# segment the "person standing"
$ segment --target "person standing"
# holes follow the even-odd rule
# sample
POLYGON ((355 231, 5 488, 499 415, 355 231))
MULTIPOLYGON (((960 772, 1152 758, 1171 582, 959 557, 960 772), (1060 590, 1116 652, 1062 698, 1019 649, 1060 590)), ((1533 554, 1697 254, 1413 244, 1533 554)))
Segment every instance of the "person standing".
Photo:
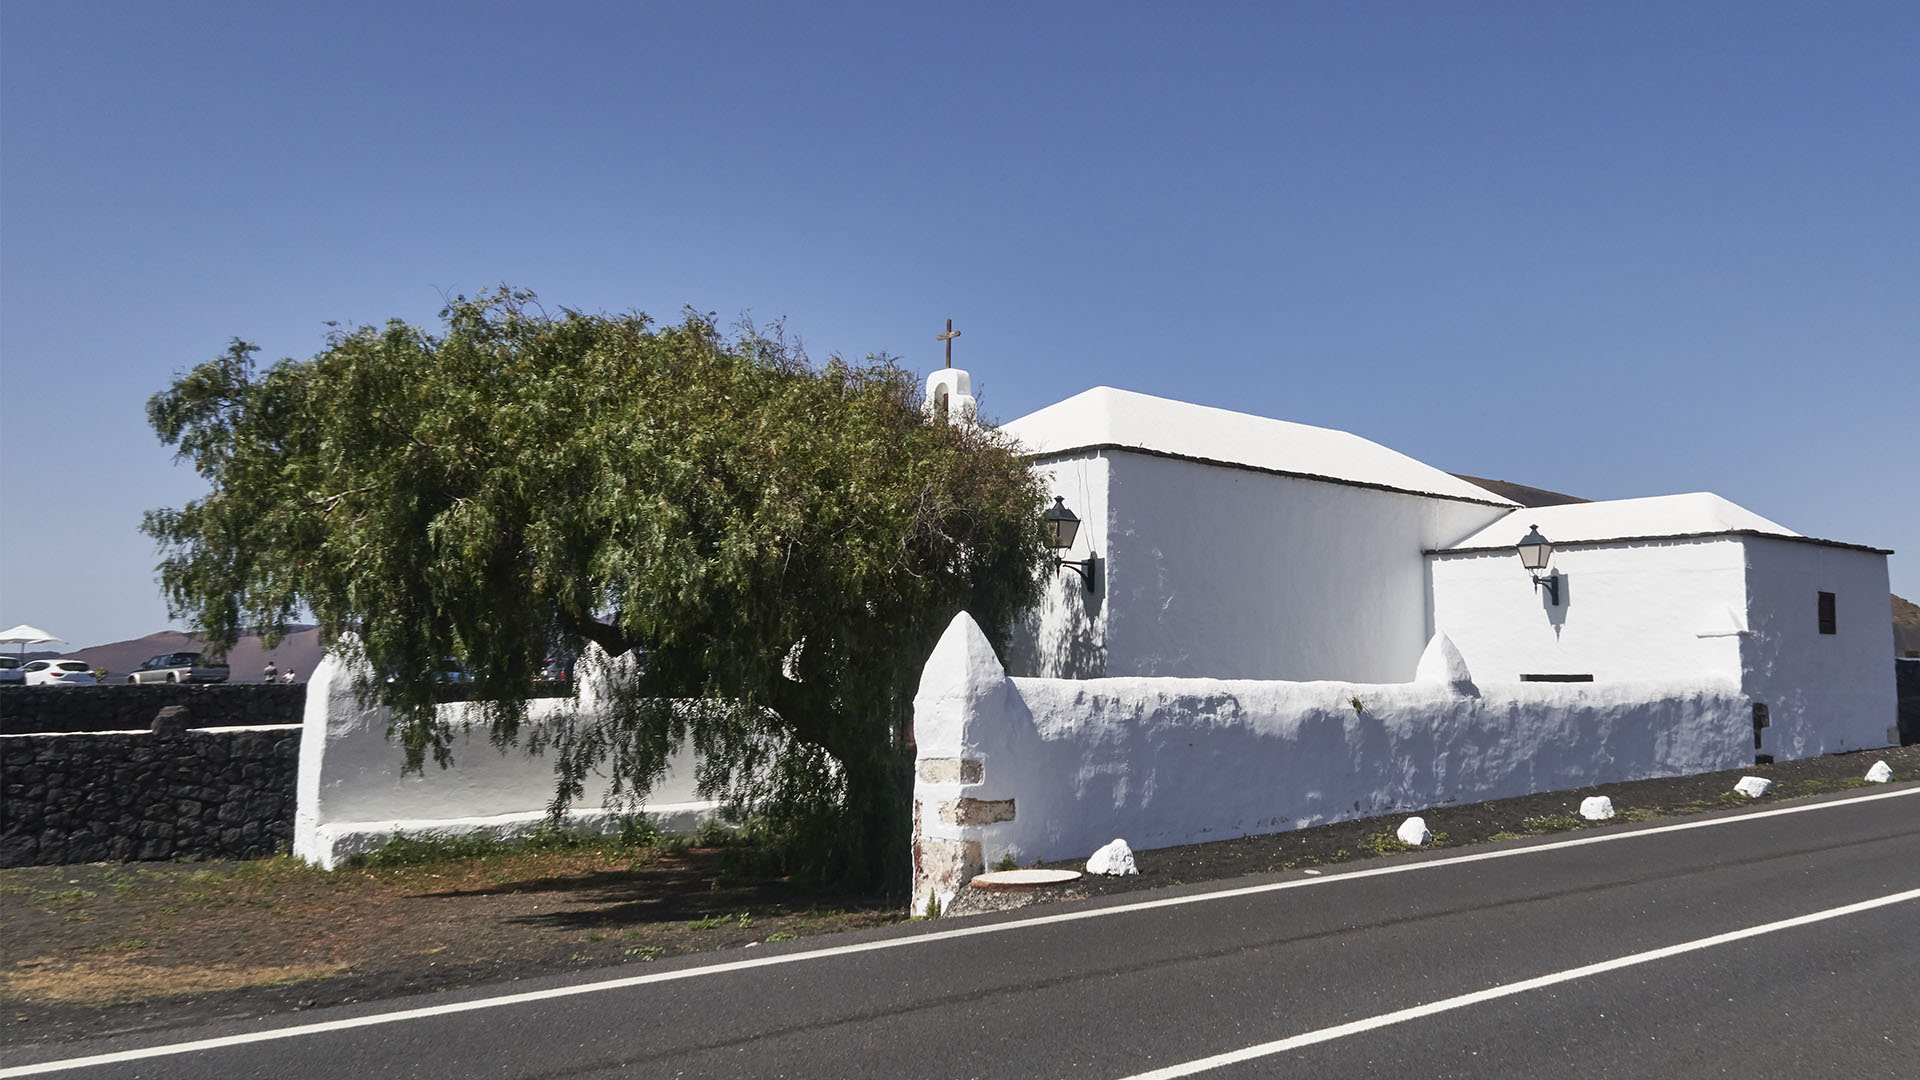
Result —
POLYGON ((278 673, 276 666, 273 661, 270 660, 265 664, 262 681, 266 683, 273 683, 276 679, 278 673))

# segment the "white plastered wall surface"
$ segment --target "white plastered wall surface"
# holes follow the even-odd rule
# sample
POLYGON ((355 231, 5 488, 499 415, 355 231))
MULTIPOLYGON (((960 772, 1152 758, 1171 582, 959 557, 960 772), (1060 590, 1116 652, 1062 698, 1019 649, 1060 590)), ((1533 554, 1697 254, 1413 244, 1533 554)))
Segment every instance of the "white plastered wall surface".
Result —
MULTIPOLYGON (((1741 670, 1739 633, 1745 629, 1747 599, 1744 549, 1738 540, 1725 538, 1556 548, 1550 570, 1558 578, 1559 604, 1534 584, 1514 550, 1434 555, 1430 562, 1435 630, 1449 636, 1479 678, 1512 681, 1524 674, 1590 675, 1602 682, 1711 678, 1737 681, 1741 670)), ((1511 541, 1516 544, 1527 531, 1515 515, 1511 541)))
POLYGON ((1737 679, 1750 701, 1767 705, 1770 723, 1751 752, 1787 759, 1897 743, 1890 629, 1877 598, 1887 592, 1885 551, 1809 539, 1709 492, 1524 510, 1429 558, 1435 629, 1452 639, 1471 668, 1483 678, 1514 678, 1521 674, 1586 674, 1601 682, 1650 679, 1737 679), (1560 589, 1559 604, 1532 584, 1513 547, 1534 524, 1556 546, 1550 569, 1560 589), (1832 636, 1818 633, 1818 593, 1847 594, 1853 614, 1832 636))
POLYGON ((1876 552, 1766 538, 1747 538, 1743 543, 1748 565, 1750 633, 1741 638, 1742 679, 1750 698, 1768 706, 1770 726, 1762 731, 1761 752, 1785 759, 1898 744, 1897 694, 1891 622, 1886 615, 1889 584, 1885 555, 1876 552), (1820 633, 1819 593, 1835 594, 1835 633, 1820 633))
POLYGON ((1035 469, 1082 519, 1083 540, 1068 559, 1095 552, 1104 560, 1102 596, 1088 597, 1070 572, 1060 572, 1012 649, 1012 670, 1025 674, 1078 678, 1133 675, 1394 681, 1408 679, 1430 633, 1424 550, 1452 544, 1502 517, 1514 504, 1460 479, 1350 433, 1098 387, 1005 425, 1035 458, 1035 469))
POLYGON ((1083 857, 1116 836, 1141 849, 1266 833, 1388 812, 1629 779, 1733 768, 1750 759, 1745 697, 1735 678, 1609 684, 1480 684, 1445 638, 1435 637, 1410 683, 1302 682, 1168 678, 1042 679, 1007 677, 977 626, 964 614, 956 618, 928 661, 915 703, 914 911, 945 905, 971 875, 1008 852, 1019 862, 1083 857))
POLYGON ((1519 509, 1460 541, 1429 553, 1434 630, 1448 634, 1481 677, 1513 678, 1522 673, 1592 674, 1597 680, 1740 676, 1739 637, 1747 631, 1747 558, 1740 536, 1755 533, 1797 537, 1792 531, 1712 493, 1686 494, 1519 509), (1535 526, 1555 546, 1549 571, 1558 581, 1560 603, 1556 605, 1520 565, 1515 545, 1535 526))
MULTIPOLYGON (((455 725, 454 762, 444 770, 430 760, 418 774, 403 774, 404 751, 387 737, 389 710, 363 707, 353 686, 361 672, 335 653, 324 658, 308 682, 296 792, 294 855, 329 870, 351 855, 375 849, 396 834, 415 837, 485 833, 503 838, 522 835, 544 824, 557 784, 552 759, 529 754, 523 742, 536 728, 577 710, 591 714, 601 696, 608 666, 605 655, 592 648, 575 667, 581 681, 578 699, 535 699, 521 734, 523 745, 500 750, 490 743, 486 727, 466 704, 439 705, 441 717, 455 725)), ((696 794, 691 753, 682 753, 648 796, 643 812, 667 831, 689 832, 719 807, 696 794)), ((568 815, 569 824, 588 829, 615 826, 627 808, 608 808, 606 778, 590 776, 568 815)))
POLYGON ((1430 636, 1423 550, 1469 534, 1505 512, 1502 508, 1115 450, 1110 452, 1110 560, 1106 638, 1108 675, 1398 682, 1408 680, 1430 636))
POLYGON ((1093 678, 1107 675, 1107 633, 1111 571, 1108 456, 1102 452, 1085 452, 1034 464, 1034 471, 1081 521, 1074 546, 1057 554, 1063 559, 1079 561, 1094 553, 1102 559, 1100 592, 1090 594, 1081 577, 1066 568, 1049 571, 1039 603, 1015 626, 1009 645, 1009 669, 1027 675, 1067 678, 1093 678))

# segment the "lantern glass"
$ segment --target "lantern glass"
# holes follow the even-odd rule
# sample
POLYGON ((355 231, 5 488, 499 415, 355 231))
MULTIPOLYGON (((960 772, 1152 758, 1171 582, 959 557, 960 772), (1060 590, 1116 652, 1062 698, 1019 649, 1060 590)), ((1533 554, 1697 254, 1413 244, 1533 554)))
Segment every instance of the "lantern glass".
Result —
POLYGON ((1530 527, 1529 533, 1517 546, 1524 568, 1535 574, 1546 569, 1554 547, 1539 531, 1537 525, 1530 527))
POLYGON ((1044 518, 1049 526, 1048 540, 1049 546, 1057 550, 1069 549, 1075 540, 1080 522, 1076 515, 1064 506, 1064 498, 1057 495, 1055 505, 1044 512, 1044 518))

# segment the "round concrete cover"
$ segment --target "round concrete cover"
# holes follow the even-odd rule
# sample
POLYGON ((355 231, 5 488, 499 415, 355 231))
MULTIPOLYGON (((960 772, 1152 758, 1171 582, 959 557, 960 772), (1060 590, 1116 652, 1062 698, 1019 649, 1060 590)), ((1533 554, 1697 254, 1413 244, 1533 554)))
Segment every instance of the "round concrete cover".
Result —
POLYGON ((1080 872, 1071 870, 1017 869, 1006 871, 997 871, 980 874, 971 879, 971 887, 992 891, 1017 891, 1072 881, 1082 876, 1080 872))

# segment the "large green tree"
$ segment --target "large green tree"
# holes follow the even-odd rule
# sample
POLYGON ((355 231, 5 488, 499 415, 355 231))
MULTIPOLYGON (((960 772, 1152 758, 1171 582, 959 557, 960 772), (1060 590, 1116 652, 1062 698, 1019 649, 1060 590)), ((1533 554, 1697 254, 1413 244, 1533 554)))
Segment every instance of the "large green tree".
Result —
POLYGON ((543 657, 590 641, 628 662, 622 692, 604 718, 540 730, 558 765, 556 807, 577 796, 588 768, 609 768, 630 793, 643 792, 681 739, 698 746, 705 788, 770 816, 801 870, 866 885, 904 881, 911 768, 911 702, 921 665, 949 619, 964 608, 995 634, 1031 602, 1044 553, 1038 483, 1002 436, 925 417, 912 378, 888 362, 812 364, 777 331, 721 333, 709 316, 658 326, 643 315, 548 314, 529 294, 504 290, 447 306, 437 334, 401 322, 336 332, 316 357, 258 368, 246 342, 179 378, 149 402, 151 424, 211 485, 205 498, 148 513, 143 528, 161 543, 160 578, 171 605, 221 648, 250 626, 274 627, 310 611, 327 643, 361 650, 373 670, 395 677, 368 687, 389 701, 412 766, 447 751, 449 733, 435 717, 433 673, 443 655, 463 660, 500 743, 514 742, 543 657))

